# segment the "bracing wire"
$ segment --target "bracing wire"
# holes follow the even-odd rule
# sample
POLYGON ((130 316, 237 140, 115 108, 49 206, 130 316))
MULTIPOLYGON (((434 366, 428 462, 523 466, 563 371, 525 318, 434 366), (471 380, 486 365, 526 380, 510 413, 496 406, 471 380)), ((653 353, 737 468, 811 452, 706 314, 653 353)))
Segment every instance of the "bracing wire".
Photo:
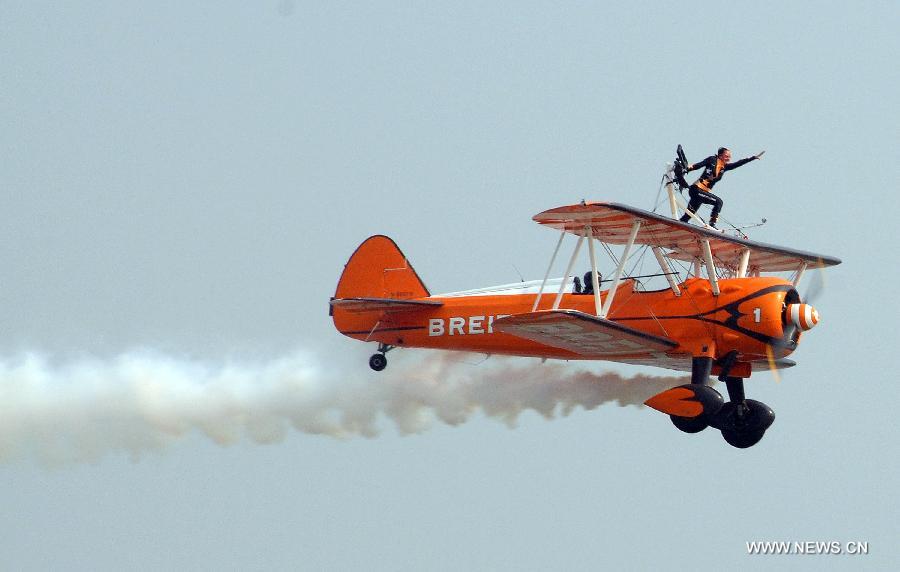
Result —
POLYGON ((661 203, 661 198, 660 200, 662 190, 668 180, 668 175, 664 174, 661 179, 652 212, 656 212, 659 207, 661 203))
POLYGON ((612 261, 614 266, 618 266, 618 259, 614 254, 610 248, 607 243, 601 243, 605 251, 612 261))
POLYGON ((645 255, 649 248, 647 245, 643 245, 631 256, 629 256, 629 260, 639 253, 640 253, 640 257, 638 259, 633 265, 630 272, 625 275, 629 276, 636 275, 635 269, 637 269, 638 265, 642 263, 645 255))

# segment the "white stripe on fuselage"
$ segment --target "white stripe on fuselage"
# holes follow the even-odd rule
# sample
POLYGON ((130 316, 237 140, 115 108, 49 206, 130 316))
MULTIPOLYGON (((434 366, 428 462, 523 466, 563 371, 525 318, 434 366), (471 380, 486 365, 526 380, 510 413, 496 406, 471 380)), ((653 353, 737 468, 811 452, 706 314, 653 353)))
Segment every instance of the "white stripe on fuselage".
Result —
MULTIPOLYGON (((438 298, 445 297, 459 297, 481 295, 507 295, 530 294, 537 294, 540 290, 542 280, 533 280, 531 281, 507 284, 462 291, 433 295, 432 297, 438 298)), ((562 278, 555 278, 548 280, 544 288, 544 295, 549 293, 554 294, 558 291, 562 278)), ((570 279, 565 290, 566 293, 572 293, 573 284, 570 279)))

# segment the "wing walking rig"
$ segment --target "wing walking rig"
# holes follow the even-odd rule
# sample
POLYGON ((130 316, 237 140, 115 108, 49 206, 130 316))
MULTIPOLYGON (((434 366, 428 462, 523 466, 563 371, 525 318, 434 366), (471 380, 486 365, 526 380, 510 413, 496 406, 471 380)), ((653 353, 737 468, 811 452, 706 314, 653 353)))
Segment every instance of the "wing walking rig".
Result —
POLYGON ((802 333, 818 324, 818 311, 800 297, 796 287, 806 271, 840 264, 838 258, 751 241, 618 203, 584 202, 543 211, 532 218, 541 225, 561 232, 543 280, 432 296, 393 240, 380 235, 367 238, 348 261, 331 302, 331 313, 338 331, 352 338, 379 343, 379 351, 370 358, 370 366, 379 372, 387 365, 386 352, 396 347, 416 347, 569 360, 605 360, 691 372, 691 382, 656 395, 645 403, 669 415, 678 429, 692 433, 713 425, 731 445, 742 448, 756 445, 775 418, 767 405, 744 397, 744 381, 755 371, 775 370, 795 365, 787 357, 798 347, 802 333), (649 248, 669 286, 661 290, 645 291, 635 277, 626 276, 625 268, 635 247, 649 248), (610 245, 622 248, 611 278, 602 281, 597 259, 597 244, 608 250, 610 245), (585 242, 591 270, 589 282, 582 291, 569 280, 585 242), (549 278, 566 235, 577 237, 562 279, 549 278), (727 385, 728 402, 709 383, 713 373, 727 385), (790 279, 779 277, 772 273, 790 273, 790 279))

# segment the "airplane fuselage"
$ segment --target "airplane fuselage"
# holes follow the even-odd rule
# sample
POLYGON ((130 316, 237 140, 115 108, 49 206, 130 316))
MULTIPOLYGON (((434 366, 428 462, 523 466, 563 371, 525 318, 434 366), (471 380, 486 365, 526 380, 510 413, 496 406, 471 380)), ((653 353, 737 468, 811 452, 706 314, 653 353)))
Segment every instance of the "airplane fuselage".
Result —
MULTIPOLYGON (((707 279, 689 279, 681 284, 679 297, 670 289, 646 292, 634 289, 633 280, 626 280, 619 287, 607 319, 652 335, 672 339, 680 345, 668 354, 677 355, 708 356, 718 359, 733 350, 738 350, 740 372, 749 375, 749 362, 767 358, 767 348, 776 347, 774 358, 791 354, 796 344, 782 344, 785 333, 783 313, 786 297, 796 296, 791 283, 778 277, 751 277, 719 280, 719 296, 714 295, 707 279)), ((561 359, 585 359, 565 349, 551 347, 493 330, 493 322, 501 317, 532 312, 537 293, 492 294, 433 296, 424 299, 444 303, 438 307, 399 313, 335 309, 333 316, 337 329, 345 335, 359 340, 380 342, 392 346, 427 348, 561 359)), ((564 293, 558 307, 595 315, 597 310, 594 295, 564 293)), ((543 293, 537 310, 548 310, 553 307, 556 293, 543 293)), ((599 298, 605 302, 608 291, 602 291, 599 298)))

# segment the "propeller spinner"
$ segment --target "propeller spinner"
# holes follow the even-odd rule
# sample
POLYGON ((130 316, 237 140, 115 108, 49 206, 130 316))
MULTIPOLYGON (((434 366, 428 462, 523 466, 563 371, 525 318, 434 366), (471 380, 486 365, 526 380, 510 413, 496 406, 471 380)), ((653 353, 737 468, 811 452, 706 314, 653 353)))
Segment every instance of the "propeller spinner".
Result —
POLYGON ((810 304, 802 303, 788 304, 785 309, 785 317, 797 328, 801 331, 806 331, 816 326, 819 321, 819 316, 818 311, 810 304))

